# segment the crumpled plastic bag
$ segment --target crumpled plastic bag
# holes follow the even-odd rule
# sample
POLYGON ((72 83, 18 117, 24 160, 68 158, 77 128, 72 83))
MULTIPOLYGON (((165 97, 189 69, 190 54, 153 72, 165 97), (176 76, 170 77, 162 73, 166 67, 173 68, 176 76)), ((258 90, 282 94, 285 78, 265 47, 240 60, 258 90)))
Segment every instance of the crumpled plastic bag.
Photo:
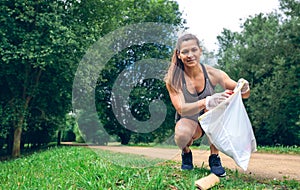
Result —
POLYGON ((227 100, 223 102, 213 109, 200 116, 198 119, 200 123, 202 128, 205 132, 211 143, 215 145, 217 149, 233 159, 237 165, 245 171, 247 170, 251 154, 257 150, 257 146, 251 123, 248 116, 243 103, 241 95, 241 91, 242 85, 237 85, 237 86, 233 93, 227 100))

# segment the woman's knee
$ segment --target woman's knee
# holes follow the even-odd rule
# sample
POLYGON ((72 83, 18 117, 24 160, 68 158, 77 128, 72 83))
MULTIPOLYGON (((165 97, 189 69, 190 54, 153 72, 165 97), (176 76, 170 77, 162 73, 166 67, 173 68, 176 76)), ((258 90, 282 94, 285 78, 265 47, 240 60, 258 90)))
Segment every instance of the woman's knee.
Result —
POLYGON ((181 134, 175 134, 174 139, 177 146, 181 149, 183 149, 191 145, 192 141, 192 138, 191 137, 180 133, 181 134))
POLYGON ((178 146, 187 146, 193 142, 194 137, 198 137, 199 136, 197 128, 198 127, 198 123, 195 122, 195 121, 183 118, 177 122, 175 128, 175 138, 174 136, 175 141, 178 146))
POLYGON ((192 139, 192 137, 193 135, 187 132, 188 131, 184 129, 180 129, 184 127, 183 126, 179 126, 178 126, 176 131, 175 129, 175 135, 174 137, 176 142, 181 141, 190 141, 188 140, 192 139))

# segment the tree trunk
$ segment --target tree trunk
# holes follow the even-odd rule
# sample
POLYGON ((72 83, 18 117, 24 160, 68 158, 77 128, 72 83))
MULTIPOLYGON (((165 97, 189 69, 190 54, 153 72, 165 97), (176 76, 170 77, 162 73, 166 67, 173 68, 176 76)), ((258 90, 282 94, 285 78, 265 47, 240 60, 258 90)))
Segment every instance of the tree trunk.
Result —
POLYGON ((57 145, 61 145, 61 130, 58 131, 57 141, 57 145))
POLYGON ((20 147, 21 139, 22 127, 20 127, 20 125, 15 129, 14 133, 13 148, 12 153, 12 157, 19 157, 20 155, 20 147))
POLYGON ((119 136, 121 140, 121 144, 123 145, 127 145, 129 143, 131 136, 131 134, 123 133, 122 133, 117 136, 119 136))
POLYGON ((14 133, 13 148, 12 153, 12 157, 19 157, 20 155, 21 136, 22 132, 22 128, 24 124, 25 117, 25 113, 27 110, 29 103, 31 99, 31 97, 27 97, 24 106, 24 110, 23 108, 24 113, 20 113, 19 115, 19 119, 16 125, 14 133))

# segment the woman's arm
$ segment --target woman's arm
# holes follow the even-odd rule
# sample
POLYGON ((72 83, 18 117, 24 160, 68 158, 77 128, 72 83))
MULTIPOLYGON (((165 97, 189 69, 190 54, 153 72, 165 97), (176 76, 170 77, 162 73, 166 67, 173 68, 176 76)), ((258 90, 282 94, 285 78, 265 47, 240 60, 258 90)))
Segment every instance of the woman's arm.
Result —
MULTIPOLYGON (((207 68, 209 76, 210 79, 213 84, 214 85, 219 84, 221 85, 223 89, 228 90, 234 90, 237 84, 237 82, 231 79, 228 75, 228 74, 221 70, 214 68, 210 66, 207 66, 207 68)), ((242 98, 248 98, 250 95, 250 89, 244 94, 242 94, 242 98)))
POLYGON ((205 99, 199 100, 195 102, 191 103, 186 103, 182 92, 181 91, 177 92, 172 89, 171 88, 169 85, 166 85, 168 90, 171 101, 173 105, 176 110, 181 116, 185 116, 192 115, 199 113, 201 110, 205 109, 206 105, 206 101, 205 99))

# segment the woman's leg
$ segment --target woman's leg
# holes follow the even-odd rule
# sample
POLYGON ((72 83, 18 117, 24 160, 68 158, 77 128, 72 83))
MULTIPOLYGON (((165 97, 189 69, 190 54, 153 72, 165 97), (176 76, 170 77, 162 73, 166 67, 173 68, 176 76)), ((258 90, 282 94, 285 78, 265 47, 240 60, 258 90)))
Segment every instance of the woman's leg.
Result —
POLYGON ((189 147, 190 146, 191 146, 194 140, 198 139, 202 135, 202 131, 198 123, 192 120, 186 118, 182 118, 176 123, 175 130, 175 141, 177 145, 182 151, 181 158, 182 156, 182 162, 181 169, 184 170, 189 170, 193 169, 193 159, 192 152, 189 147))
POLYGON ((199 125, 199 123, 190 119, 185 118, 181 118, 176 124, 175 129, 175 136, 174 138, 177 145, 182 151, 186 153, 190 152, 189 146, 191 146, 194 140, 195 140, 201 137, 202 135, 202 131, 199 125))
POLYGON ((210 149, 211 155, 214 154, 219 154, 219 150, 212 144, 210 144, 210 149))
POLYGON ((226 176, 226 172, 222 165, 221 160, 218 154, 219 154, 219 150, 210 142, 210 151, 211 153, 209 157, 209 164, 211 172, 215 174, 220 177, 222 177, 226 176))

